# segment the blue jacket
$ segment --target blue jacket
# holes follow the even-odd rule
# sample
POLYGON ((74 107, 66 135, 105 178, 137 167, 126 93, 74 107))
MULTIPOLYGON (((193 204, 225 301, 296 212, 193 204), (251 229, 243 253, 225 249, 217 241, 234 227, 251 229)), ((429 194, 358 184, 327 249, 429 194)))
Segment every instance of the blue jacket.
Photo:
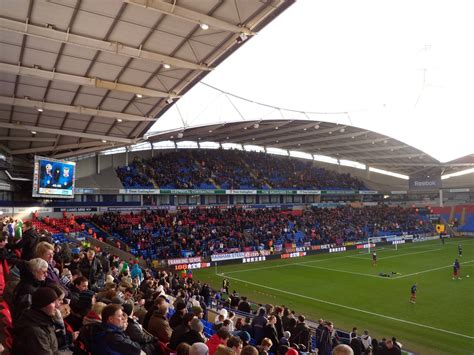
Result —
POLYGON ((141 347, 138 343, 134 342, 119 328, 110 324, 102 324, 101 329, 96 333, 92 342, 90 352, 91 350, 92 355, 140 355, 141 351, 141 347))
POLYGON ((142 271, 139 266, 138 264, 134 264, 132 269, 131 272, 131 278, 134 279, 137 277, 138 277, 140 282, 144 281, 143 280, 143 275, 142 271))

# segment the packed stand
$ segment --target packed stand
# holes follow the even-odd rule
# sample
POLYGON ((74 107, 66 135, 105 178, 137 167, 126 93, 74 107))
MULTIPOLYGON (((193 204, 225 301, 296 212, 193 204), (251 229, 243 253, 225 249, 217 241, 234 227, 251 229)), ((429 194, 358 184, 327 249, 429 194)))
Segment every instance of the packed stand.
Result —
MULTIPOLYGON (((224 278, 222 289, 216 292, 205 283, 193 279, 191 271, 178 274, 141 268, 136 260, 125 261, 99 249, 67 244, 54 244, 50 235, 39 235, 30 221, 24 222, 21 233, 12 236, 7 218, 2 225, 2 235, 0 241, 0 275, 6 277, 5 290, 1 293, 2 315, 8 320, 2 323, 7 337, 0 340, 14 354, 85 354, 99 355, 112 354, 146 355, 175 353, 179 355, 266 355, 270 354, 287 355, 307 354, 317 347, 320 354, 337 353, 340 339, 331 322, 321 320, 313 338, 304 315, 299 316, 284 306, 274 307, 270 304, 254 306, 244 297, 229 292, 230 282, 224 278), (209 319, 211 305, 223 306, 214 319, 209 319)), ((390 346, 399 350, 398 343, 387 340, 383 345, 371 339, 374 354, 399 354, 390 350, 390 346)), ((350 343, 352 348, 355 337, 364 345, 369 340, 354 333, 350 343)))
POLYGON ((308 211, 282 211, 278 209, 265 209, 247 210, 238 208, 224 209, 219 208, 182 210, 171 213, 165 210, 143 211, 139 213, 123 214, 111 212, 93 216, 93 221, 132 248, 133 253, 146 259, 162 259, 180 257, 186 252, 199 256, 208 256, 214 253, 271 249, 277 245, 294 243, 298 245, 341 244, 346 241, 353 241, 365 239, 369 237, 407 233, 418 234, 432 232, 434 228, 424 216, 417 214, 415 210, 380 205, 361 208, 341 207, 329 209, 314 208, 308 211))
POLYGON ((342 189, 365 190, 364 183, 348 174, 342 174, 314 166, 313 162, 294 158, 273 156, 265 153, 247 152, 236 150, 220 150, 183 150, 165 153, 148 160, 141 160, 137 158, 130 166, 117 168, 117 173, 125 188, 153 188, 153 182, 161 189, 214 189, 218 187, 225 189, 322 189, 337 190, 342 189))

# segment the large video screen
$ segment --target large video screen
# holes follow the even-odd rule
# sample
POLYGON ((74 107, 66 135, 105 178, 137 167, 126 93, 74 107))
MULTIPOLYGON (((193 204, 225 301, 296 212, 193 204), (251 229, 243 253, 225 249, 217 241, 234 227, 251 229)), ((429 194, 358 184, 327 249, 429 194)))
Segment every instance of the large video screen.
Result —
POLYGON ((75 162, 71 162, 35 156, 35 160, 33 182, 33 197, 67 198, 74 198, 75 173, 75 162))

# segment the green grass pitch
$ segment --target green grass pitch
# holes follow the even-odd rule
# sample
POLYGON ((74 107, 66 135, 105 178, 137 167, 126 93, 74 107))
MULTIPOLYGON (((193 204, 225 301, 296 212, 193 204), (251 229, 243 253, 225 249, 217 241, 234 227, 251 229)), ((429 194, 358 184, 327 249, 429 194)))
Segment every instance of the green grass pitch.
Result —
POLYGON ((248 264, 236 264, 207 269, 194 270, 194 277, 215 287, 220 289, 224 275, 231 281, 231 288, 255 302, 285 305, 312 320, 321 318, 333 321, 337 328, 349 330, 356 326, 361 333, 366 328, 375 339, 396 336, 405 349, 421 354, 474 354, 474 239, 448 239, 444 247, 439 240, 399 245, 398 251, 390 247, 376 248, 378 259, 377 266, 372 266, 371 256, 358 250, 342 253, 313 255, 305 257, 248 264), (457 247, 459 242, 463 247, 463 255, 460 259, 462 280, 452 280, 452 264, 458 256, 457 247), (414 282, 418 284, 417 303, 409 303, 410 289, 414 282), (378 276, 380 272, 393 272, 401 273, 389 278, 378 276))

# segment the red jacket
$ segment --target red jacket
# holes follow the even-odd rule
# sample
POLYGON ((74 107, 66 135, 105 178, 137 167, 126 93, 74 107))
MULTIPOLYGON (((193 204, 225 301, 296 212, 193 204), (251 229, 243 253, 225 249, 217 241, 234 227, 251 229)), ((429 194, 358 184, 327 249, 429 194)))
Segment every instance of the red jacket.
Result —
POLYGON ((218 346, 222 344, 225 345, 225 340, 220 338, 217 334, 215 334, 211 336, 206 343, 209 349, 209 355, 213 355, 215 351, 216 351, 218 346))

